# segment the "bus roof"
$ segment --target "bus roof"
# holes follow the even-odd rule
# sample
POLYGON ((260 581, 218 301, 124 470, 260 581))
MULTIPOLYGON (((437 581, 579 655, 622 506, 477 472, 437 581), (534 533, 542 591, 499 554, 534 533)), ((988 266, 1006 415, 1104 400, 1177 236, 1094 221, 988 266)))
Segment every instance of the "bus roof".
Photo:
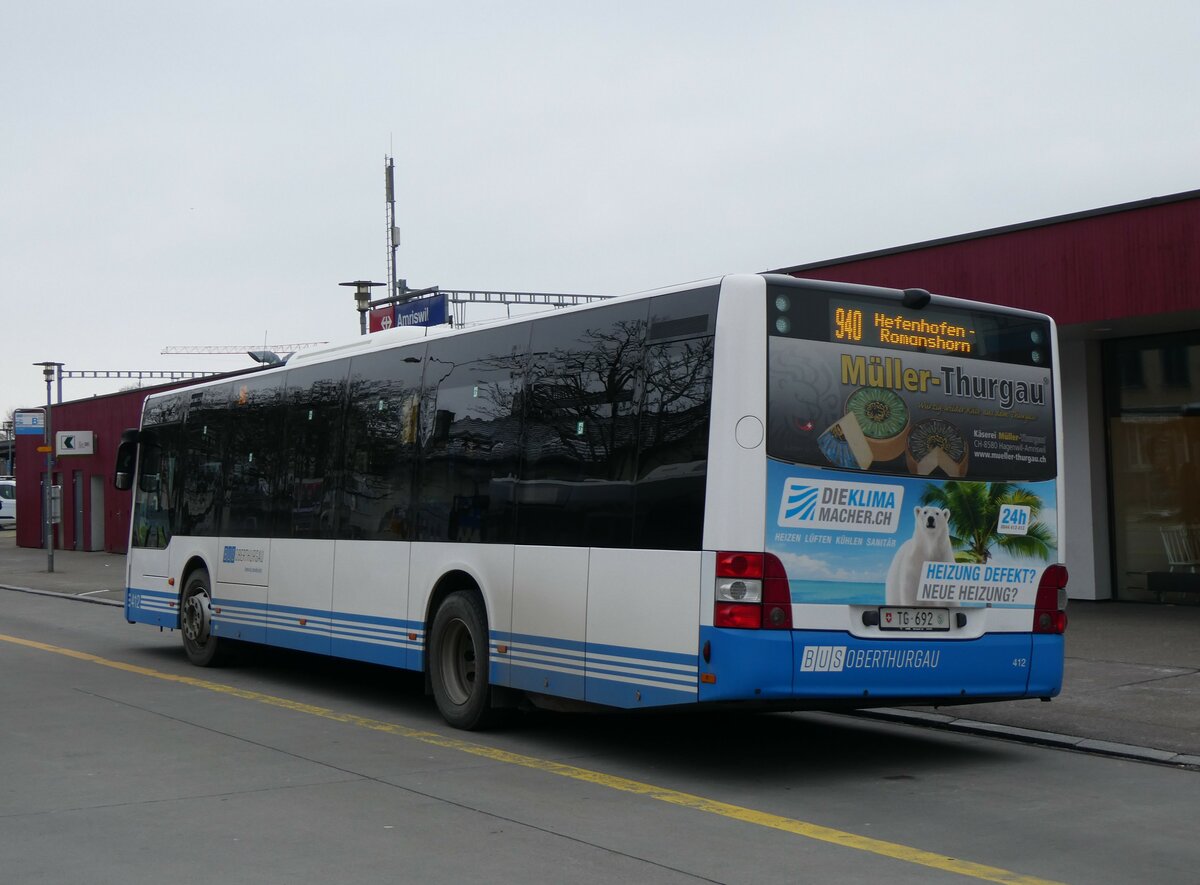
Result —
MULTIPOLYGON (((302 351, 294 355, 284 364, 258 370, 246 369, 245 374, 270 374, 339 358, 365 354, 418 342, 465 334, 477 329, 496 328, 562 314, 593 310, 607 304, 644 299, 700 287, 719 285, 726 279, 759 277, 772 284, 804 289, 834 290, 850 294, 877 294, 884 291, 900 295, 902 290, 870 285, 799 278, 784 274, 764 272, 726 275, 708 278, 625 294, 611 298, 558 309, 499 318, 456 329, 447 325, 430 327, 402 326, 302 351)), ((1047 315, 1003 305, 972 301, 956 297, 932 294, 933 303, 940 303, 947 307, 974 308, 1003 313, 1050 319, 1047 315)), ((200 389, 227 381, 227 374, 186 386, 150 395, 148 399, 184 391, 200 389)))

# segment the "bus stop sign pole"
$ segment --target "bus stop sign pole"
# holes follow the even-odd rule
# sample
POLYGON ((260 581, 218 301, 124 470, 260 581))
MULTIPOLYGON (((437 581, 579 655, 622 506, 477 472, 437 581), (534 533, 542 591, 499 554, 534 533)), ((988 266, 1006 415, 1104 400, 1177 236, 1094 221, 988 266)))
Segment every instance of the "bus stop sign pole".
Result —
POLYGON ((43 485, 43 509, 45 540, 45 546, 47 553, 47 572, 54 573, 54 545, 53 530, 54 522, 52 510, 53 460, 53 435, 51 425, 52 391, 52 383, 58 370, 62 364, 47 361, 33 364, 42 366, 47 390, 47 403, 44 426, 44 444, 41 448, 46 452, 46 476, 43 485))

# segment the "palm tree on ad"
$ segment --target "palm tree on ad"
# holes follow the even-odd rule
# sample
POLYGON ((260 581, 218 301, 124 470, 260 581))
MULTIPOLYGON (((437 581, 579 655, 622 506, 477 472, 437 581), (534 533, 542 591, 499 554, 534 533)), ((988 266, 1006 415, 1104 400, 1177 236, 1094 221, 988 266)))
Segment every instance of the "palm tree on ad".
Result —
POLYGON ((920 500, 922 505, 944 508, 950 511, 951 542, 956 551, 956 562, 986 563, 992 556, 992 547, 996 546, 1013 556, 1036 558, 1048 561, 1057 542, 1051 530, 1036 518, 1045 505, 1038 495, 1011 483, 951 482, 942 485, 927 485, 920 500), (1025 534, 1004 534, 999 531, 1000 507, 1005 504, 1029 506, 1032 520, 1025 534))

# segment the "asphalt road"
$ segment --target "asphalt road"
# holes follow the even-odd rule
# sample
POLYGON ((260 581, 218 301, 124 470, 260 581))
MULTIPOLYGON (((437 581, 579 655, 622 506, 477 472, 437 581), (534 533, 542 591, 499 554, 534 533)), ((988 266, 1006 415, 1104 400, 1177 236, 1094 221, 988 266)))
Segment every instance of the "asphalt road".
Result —
POLYGON ((0 597, 0 865, 6 882, 555 882, 955 882, 1195 883, 1200 875, 1200 847, 1195 838, 1200 772, 834 715, 525 715, 499 731, 470 735, 445 727, 413 675, 269 650, 250 650, 234 668, 200 670, 187 665, 176 635, 125 624, 118 608, 9 592, 0 597))

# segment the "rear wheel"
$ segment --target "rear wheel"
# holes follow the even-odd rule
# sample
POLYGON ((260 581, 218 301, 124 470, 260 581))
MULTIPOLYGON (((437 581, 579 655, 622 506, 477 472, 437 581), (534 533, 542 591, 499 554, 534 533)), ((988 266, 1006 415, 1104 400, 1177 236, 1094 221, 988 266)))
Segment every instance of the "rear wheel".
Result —
POLYGON ((228 643, 211 634, 211 595, 209 575, 204 569, 192 573, 185 583, 180 606, 180 627, 185 651, 192 664, 203 667, 219 665, 227 656, 228 643))
POLYGON ((429 669, 432 688, 439 711, 445 720, 454 727, 470 730, 482 728, 494 721, 489 680, 489 643, 485 609, 479 595, 469 591, 456 591, 447 597, 438 609, 433 621, 429 649, 429 669))

